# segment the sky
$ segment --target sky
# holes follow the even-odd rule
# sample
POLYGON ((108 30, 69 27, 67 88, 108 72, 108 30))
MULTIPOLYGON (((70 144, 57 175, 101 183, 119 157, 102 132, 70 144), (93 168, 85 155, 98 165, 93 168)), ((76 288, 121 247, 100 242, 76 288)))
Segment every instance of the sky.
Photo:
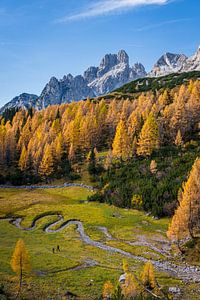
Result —
POLYGON ((33 0, 0 0, 0 107, 14 97, 24 92, 31 93, 39 95, 46 84, 52 76, 60 78, 69 73, 73 75, 81 74, 90 66, 99 64, 103 56, 107 53, 116 53, 123 48, 129 55, 131 66, 136 62, 142 62, 148 72, 161 55, 166 52, 183 53, 189 56, 195 52, 200 43, 200 36, 199 32, 200 24, 200 0, 33 0))

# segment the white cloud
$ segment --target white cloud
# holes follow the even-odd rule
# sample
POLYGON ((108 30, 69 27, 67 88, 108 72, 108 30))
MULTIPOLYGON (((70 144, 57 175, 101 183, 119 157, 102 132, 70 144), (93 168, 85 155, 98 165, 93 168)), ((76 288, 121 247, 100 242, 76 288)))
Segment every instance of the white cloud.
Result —
POLYGON ((172 24, 185 22, 193 20, 190 18, 183 18, 181 19, 177 19, 164 21, 159 23, 152 24, 142 27, 135 29, 134 31, 140 32, 154 29, 162 27, 166 25, 168 25, 172 24))
POLYGON ((157 5, 161 5, 166 4, 171 0, 99 0, 94 4, 87 7, 83 10, 79 12, 76 14, 70 16, 66 16, 58 21, 61 22, 73 21, 97 16, 109 14, 117 12, 122 12, 120 11, 127 10, 138 6, 157 5))

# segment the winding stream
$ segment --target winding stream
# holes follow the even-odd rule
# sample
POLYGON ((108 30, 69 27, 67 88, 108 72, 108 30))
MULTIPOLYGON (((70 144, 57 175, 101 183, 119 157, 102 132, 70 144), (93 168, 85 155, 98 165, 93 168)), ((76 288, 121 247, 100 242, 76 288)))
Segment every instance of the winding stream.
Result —
MULTIPOLYGON (((7 220, 13 225, 22 230, 29 231, 35 229, 38 221, 49 216, 57 216, 57 220, 49 224, 44 227, 44 232, 49 234, 51 233, 55 233, 59 232, 68 227, 72 225, 76 225, 76 230, 79 234, 81 239, 84 243, 97 248, 101 249, 110 253, 117 253, 129 258, 142 262, 146 262, 149 260, 142 256, 136 256, 131 253, 115 247, 105 244, 101 242, 92 240, 85 232, 83 224, 80 220, 76 220, 76 219, 64 221, 63 215, 56 213, 49 213, 43 214, 34 219, 30 227, 26 228, 21 225, 23 218, 15 218, 13 217, 1 219, 2 220, 7 220), (58 225, 59 223, 61 225, 55 229, 52 228, 58 225)), ((164 261, 160 260, 151 260, 152 264, 159 270, 164 271, 171 274, 172 276, 177 277, 187 282, 189 281, 196 282, 200 282, 200 267, 188 265, 178 264, 173 263, 168 260, 164 261)), ((118 240, 112 237, 109 233, 106 227, 101 227, 98 229, 105 233, 106 237, 114 239, 118 241, 118 240)))

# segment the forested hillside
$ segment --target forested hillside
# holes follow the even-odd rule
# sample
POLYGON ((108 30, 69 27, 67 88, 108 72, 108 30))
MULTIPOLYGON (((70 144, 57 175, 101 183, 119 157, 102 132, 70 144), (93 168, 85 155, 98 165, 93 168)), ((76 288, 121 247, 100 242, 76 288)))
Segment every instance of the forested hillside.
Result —
POLYGON ((133 206, 153 211, 154 215, 171 215, 175 209, 178 190, 189 172, 194 161, 199 154, 200 144, 199 135, 200 127, 200 81, 190 81, 190 83, 171 90, 167 89, 163 91, 141 93, 136 100, 110 101, 102 99, 98 101, 87 100, 81 102, 49 107, 43 111, 23 110, 15 112, 8 112, 1 117, 0 134, 0 178, 1 184, 8 183, 16 184, 31 183, 42 181, 48 182, 55 178, 75 179, 79 176, 83 164, 89 161, 89 172, 92 176, 92 180, 99 186, 100 192, 93 198, 123 207, 129 207, 133 206), (103 151, 107 153, 99 159, 98 153, 103 151))

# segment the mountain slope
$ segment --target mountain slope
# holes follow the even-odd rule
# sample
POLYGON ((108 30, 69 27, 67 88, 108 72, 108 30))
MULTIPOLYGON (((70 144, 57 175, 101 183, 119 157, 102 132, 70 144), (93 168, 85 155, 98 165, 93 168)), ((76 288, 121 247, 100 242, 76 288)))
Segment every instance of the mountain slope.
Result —
POLYGON ((0 114, 4 112, 5 110, 13 108, 19 108, 30 109, 28 108, 33 107, 37 108, 38 107, 38 103, 37 102, 38 96, 33 94, 24 93, 14 98, 0 109, 0 114))
POLYGON ((43 109, 50 105, 66 103, 73 101, 76 101, 101 95, 108 93, 117 88, 122 86, 126 83, 138 78, 145 77, 147 74, 144 67, 141 63, 137 63, 130 67, 129 62, 129 57, 125 51, 121 50, 116 54, 106 54, 98 67, 91 66, 85 71, 83 75, 79 75, 74 77, 70 74, 59 80, 53 76, 44 88, 40 96, 36 99, 31 100, 31 94, 29 99, 21 100, 21 95, 15 98, 0 110, 1 114, 6 108, 15 108, 20 107, 27 108, 31 105, 37 109, 43 109))
POLYGON ((125 91, 128 93, 137 93, 143 91, 147 91, 151 89, 155 90, 164 87, 173 87, 184 82, 184 80, 195 79, 199 77, 199 74, 190 72, 195 71, 200 71, 200 46, 196 53, 189 58, 183 54, 179 54, 167 53, 160 57, 160 58, 154 66, 151 72, 147 74, 144 67, 141 63, 136 63, 131 67, 129 63, 129 57, 124 50, 119 51, 118 54, 106 54, 98 67, 92 66, 87 69, 83 74, 74 77, 70 74, 59 80, 53 76, 44 88, 40 96, 38 97, 34 95, 23 94, 15 98, 1 109, 0 109, 1 114, 6 108, 17 108, 19 107, 28 108, 32 106, 37 109, 43 109, 50 105, 66 103, 73 101, 77 101, 88 98, 93 98, 104 95, 105 98, 109 98, 111 92, 117 89, 118 92, 125 91), (135 83, 128 84, 136 79, 135 83), (170 74, 172 75, 168 77, 162 78, 170 74), (138 78, 144 78, 137 81, 138 78), (120 88, 125 85, 126 87, 120 88))
POLYGON ((161 58, 157 61, 152 70, 148 75, 148 76, 153 77, 164 76, 173 73, 181 72, 179 73, 186 72, 195 71, 200 71, 200 46, 199 46, 195 54, 189 58, 183 54, 179 54, 167 53, 160 57, 161 58))
POLYGON ((136 80, 127 84, 120 88, 114 91, 113 94, 118 93, 124 94, 124 96, 127 94, 137 94, 142 92, 146 92, 151 90, 154 91, 162 89, 167 89, 165 88, 171 89, 184 83, 186 83, 190 81, 191 80, 200 80, 200 71, 191 71, 193 72, 175 73, 160 77, 148 77, 136 80))

